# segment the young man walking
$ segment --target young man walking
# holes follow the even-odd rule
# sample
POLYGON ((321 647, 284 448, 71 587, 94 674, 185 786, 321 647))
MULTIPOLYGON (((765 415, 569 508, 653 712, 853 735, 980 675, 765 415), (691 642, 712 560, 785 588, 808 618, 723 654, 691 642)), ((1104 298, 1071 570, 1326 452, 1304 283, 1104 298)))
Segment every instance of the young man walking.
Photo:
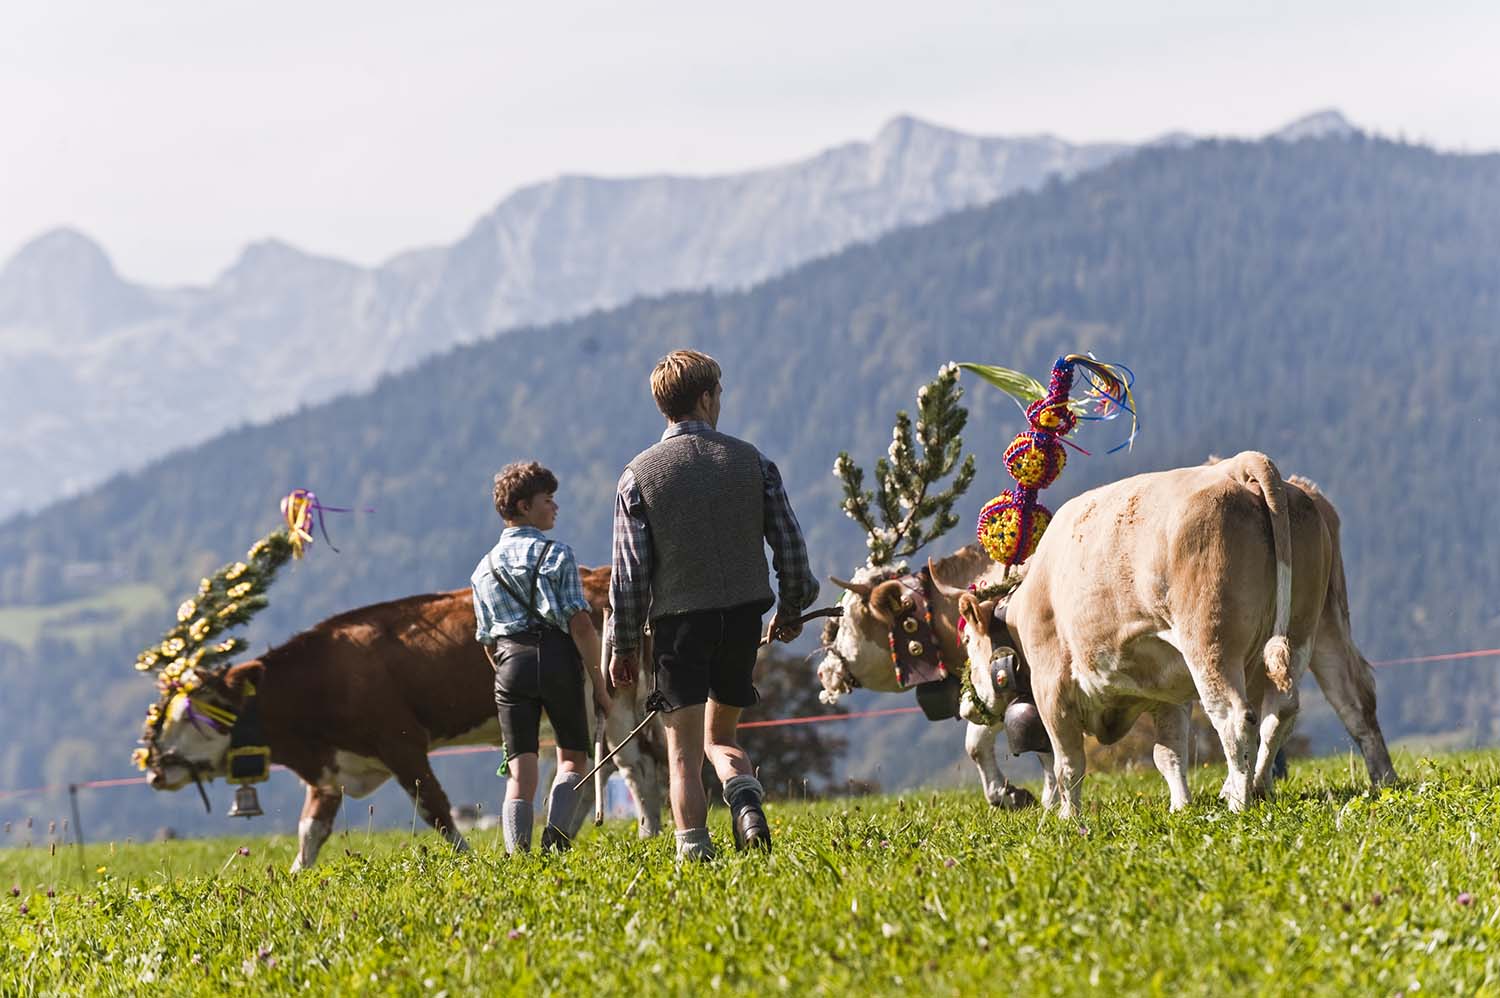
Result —
POLYGON ((789 642, 801 632, 797 619, 818 595, 802 535, 775 466, 751 444, 717 431, 722 398, 721 367, 706 354, 684 349, 662 359, 651 374, 651 392, 668 425, 659 442, 632 459, 620 478, 615 506, 611 590, 611 676, 617 686, 632 686, 639 673, 640 631, 649 618, 654 633, 654 682, 667 703, 663 715, 667 735, 671 798, 679 858, 707 860, 715 854, 706 828, 707 804, 701 773, 706 756, 723 785, 736 847, 770 849, 770 830, 762 808, 763 789, 735 735, 742 712, 759 698, 752 681, 765 611, 778 604, 768 635, 789 642), (764 547, 771 547, 779 593, 771 592, 764 547))

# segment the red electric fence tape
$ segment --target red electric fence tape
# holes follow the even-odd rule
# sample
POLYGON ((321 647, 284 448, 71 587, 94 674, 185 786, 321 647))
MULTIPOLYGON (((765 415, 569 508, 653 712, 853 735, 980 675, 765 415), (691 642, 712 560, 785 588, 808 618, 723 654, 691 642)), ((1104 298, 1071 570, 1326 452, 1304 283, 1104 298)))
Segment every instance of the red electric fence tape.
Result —
MULTIPOLYGON (((797 717, 745 722, 739 725, 739 730, 843 721, 904 714, 917 713, 922 708, 911 706, 826 715, 812 715, 797 717)), ((109 788, 147 783, 144 777, 87 780, 69 784, 56 784, 44 786, 0 791, 0 800, 27 795, 67 790, 70 786, 85 789, 109 788)), ((1444 654, 1374 661, 1369 664, 1376 667, 1495 657, 1500 657, 1500 647, 1444 654)), ((495 752, 495 747, 487 744, 437 749, 429 753, 430 757, 451 756, 495 752)), ((278 765, 271 767, 277 771, 286 768, 278 765)))

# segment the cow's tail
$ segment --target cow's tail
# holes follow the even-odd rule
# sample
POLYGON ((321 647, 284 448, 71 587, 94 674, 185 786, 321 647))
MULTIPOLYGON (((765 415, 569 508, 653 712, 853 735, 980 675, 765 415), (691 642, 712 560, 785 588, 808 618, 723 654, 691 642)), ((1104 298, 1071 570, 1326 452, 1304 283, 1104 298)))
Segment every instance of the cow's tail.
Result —
POLYGON ((1293 683, 1288 636, 1292 597, 1292 557, 1287 495, 1283 480, 1273 462, 1262 453, 1246 452, 1241 455, 1240 465, 1248 483, 1257 487, 1263 498, 1270 518, 1276 564, 1275 601, 1275 617, 1272 636, 1264 646, 1263 657, 1268 678, 1281 693, 1291 693, 1293 683))

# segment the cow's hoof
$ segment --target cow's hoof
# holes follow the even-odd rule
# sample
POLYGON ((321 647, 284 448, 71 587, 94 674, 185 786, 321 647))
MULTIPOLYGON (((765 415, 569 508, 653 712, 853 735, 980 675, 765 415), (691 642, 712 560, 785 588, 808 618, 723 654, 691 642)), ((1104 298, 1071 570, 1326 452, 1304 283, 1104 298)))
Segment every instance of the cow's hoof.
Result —
POLYGON ((1007 785, 994 797, 989 800, 992 805, 1006 810, 1020 810, 1034 806, 1037 802, 1035 796, 1028 790, 1023 787, 1012 785, 1007 785))

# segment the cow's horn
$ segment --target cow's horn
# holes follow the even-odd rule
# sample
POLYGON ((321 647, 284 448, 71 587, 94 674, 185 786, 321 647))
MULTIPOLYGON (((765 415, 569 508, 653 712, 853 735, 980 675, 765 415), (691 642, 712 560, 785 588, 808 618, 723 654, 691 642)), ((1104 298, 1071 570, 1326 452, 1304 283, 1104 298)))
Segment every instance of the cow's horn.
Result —
POLYGON ((927 560, 927 565, 934 588, 942 595, 951 599, 956 599, 966 591, 946 584, 939 577, 933 561, 930 556, 927 560))
POLYGON ((840 588, 858 594, 861 598, 867 601, 874 587, 871 584, 846 581, 834 576, 830 576, 830 581, 840 588))

